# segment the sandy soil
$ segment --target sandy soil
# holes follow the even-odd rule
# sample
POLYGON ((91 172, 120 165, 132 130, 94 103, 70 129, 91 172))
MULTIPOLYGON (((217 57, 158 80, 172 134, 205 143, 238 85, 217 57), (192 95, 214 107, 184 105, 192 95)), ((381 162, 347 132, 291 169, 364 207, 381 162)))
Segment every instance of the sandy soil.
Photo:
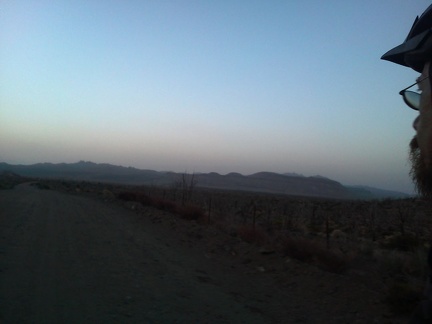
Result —
POLYGON ((13 190, 0 190, 0 323, 403 323, 389 313, 384 303, 378 280, 370 278, 368 273, 334 274, 272 253, 268 254, 215 228, 179 219, 175 216, 155 210, 121 205, 117 202, 106 202, 88 197, 40 189, 24 183, 13 190))

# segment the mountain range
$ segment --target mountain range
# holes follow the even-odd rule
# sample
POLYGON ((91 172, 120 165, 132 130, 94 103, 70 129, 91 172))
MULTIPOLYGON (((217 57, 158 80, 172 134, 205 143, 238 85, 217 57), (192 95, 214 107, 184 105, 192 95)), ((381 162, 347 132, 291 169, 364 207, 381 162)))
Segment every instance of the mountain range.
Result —
MULTIPOLYGON (((239 173, 231 173, 224 175, 213 172, 192 174, 196 187, 228 190, 249 191, 265 193, 282 194, 300 196, 342 199, 372 199, 395 198, 406 198, 411 196, 400 192, 383 190, 376 188, 357 186, 345 186, 338 182, 321 176, 306 177, 300 174, 292 173, 281 174, 270 172, 260 172, 249 175, 243 175, 239 173)), ((37 178, 43 178, 98 182, 139 185, 172 186, 182 181, 184 174, 166 171, 143 170, 131 167, 116 166, 109 164, 98 164, 91 162, 80 161, 80 162, 68 164, 64 163, 55 164, 49 163, 41 163, 30 165, 13 165, 5 163, 0 163, 0 172, 12 172, 22 176, 37 178)), ((190 182, 191 175, 187 175, 190 182)))

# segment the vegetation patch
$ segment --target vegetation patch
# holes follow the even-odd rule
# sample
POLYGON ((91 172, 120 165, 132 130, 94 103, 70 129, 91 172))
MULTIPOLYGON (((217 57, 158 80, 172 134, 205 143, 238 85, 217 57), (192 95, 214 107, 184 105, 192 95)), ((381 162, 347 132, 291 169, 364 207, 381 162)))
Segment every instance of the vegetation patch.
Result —
POLYGON ((422 296, 418 290, 408 283, 402 282, 397 282, 390 286, 388 291, 386 300, 392 312, 399 315, 407 315, 411 314, 420 301, 422 296))
POLYGON ((180 216, 185 219, 192 220, 196 220, 204 218, 205 214, 204 210, 200 207, 191 203, 187 203, 183 204, 161 197, 157 196, 151 196, 141 192, 126 191, 118 193, 118 198, 125 201, 132 201, 141 203, 144 206, 150 206, 162 210, 174 213, 180 216))
POLYGON ((244 241, 248 243, 259 244, 264 244, 267 240, 267 236, 265 232, 259 227, 250 225, 241 225, 237 227, 237 233, 240 238, 244 241))
POLYGON ((188 203, 189 204, 181 205, 177 205, 175 212, 183 218, 185 219, 192 220, 196 220, 204 218, 205 214, 202 208, 199 207, 199 206, 188 203))
POLYGON ((412 277, 421 279, 426 277, 428 272, 427 267, 427 252, 423 247, 413 252, 408 253, 395 250, 391 251, 383 250, 378 250, 374 252, 374 256, 378 263, 380 270, 388 276, 395 278, 407 278, 412 277))
POLYGON ((307 240, 303 238, 296 238, 288 237, 283 240, 282 245, 282 251, 285 255, 290 257, 304 262, 308 262, 312 260, 317 251, 320 247, 314 242, 310 240, 307 240))
POLYGON ((125 201, 133 201, 141 203, 144 206, 148 206, 152 205, 152 199, 147 195, 143 193, 137 192, 128 191, 124 192, 120 192, 118 195, 118 198, 125 201))
MULTIPOLYGON (((163 186, 141 186, 137 187, 89 183, 80 183, 83 192, 98 193, 105 197, 104 190, 108 188, 113 195, 121 200, 134 202, 134 206, 138 205, 149 206, 173 213, 187 220, 205 220, 207 225, 212 224, 230 235, 248 243, 257 245, 268 244, 279 254, 317 266, 326 271, 341 273, 352 267, 353 273, 361 279, 366 273, 376 280, 377 275, 382 285, 376 288, 382 295, 380 300, 386 300, 395 313, 412 312, 421 293, 427 273, 427 249, 426 244, 432 236, 432 217, 430 217, 430 203, 419 199, 408 199, 369 201, 338 200, 270 194, 195 188, 195 178, 186 176, 171 185, 163 186), (393 285, 388 291, 384 288, 393 285)), ((76 189, 76 183, 68 182, 44 181, 53 189, 60 187, 68 192, 76 189)))
POLYGON ((310 239, 298 237, 298 238, 286 237, 282 243, 282 251, 285 255, 303 262, 316 263, 321 267, 328 271, 338 273, 342 272, 347 269, 349 262, 349 258, 345 255, 327 249, 318 242, 310 239))
POLYGON ((9 171, 3 171, 0 175, 0 190, 8 190, 12 189, 17 185, 21 183, 26 182, 30 180, 29 178, 22 177, 19 175, 9 171))
POLYGON ((407 251, 413 251, 417 249, 421 244, 421 242, 415 235, 408 233, 404 233, 406 234, 398 234, 389 236, 381 242, 381 246, 384 248, 392 250, 407 251))

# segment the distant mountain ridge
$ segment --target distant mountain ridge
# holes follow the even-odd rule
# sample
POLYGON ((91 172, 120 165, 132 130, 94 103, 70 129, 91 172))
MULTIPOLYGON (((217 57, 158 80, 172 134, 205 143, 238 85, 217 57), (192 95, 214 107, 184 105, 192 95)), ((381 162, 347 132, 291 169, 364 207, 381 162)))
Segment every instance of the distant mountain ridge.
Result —
MULTIPOLYGON (((321 176, 308 177, 294 173, 281 174, 270 172, 260 172, 249 175, 244 175, 234 172, 222 175, 215 172, 194 174, 197 187, 230 190, 251 191, 256 192, 340 199, 371 199, 394 198, 408 198, 408 194, 368 187, 357 186, 347 187, 336 181, 321 176)), ((76 163, 61 163, 57 164, 49 163, 41 163, 30 165, 13 165, 5 163, 0 163, 0 172, 6 171, 29 177, 87 181, 137 185, 171 186, 182 179, 182 173, 168 172, 162 172, 151 170, 146 170, 129 167, 117 166, 109 164, 98 164, 91 162, 80 161, 76 163)))

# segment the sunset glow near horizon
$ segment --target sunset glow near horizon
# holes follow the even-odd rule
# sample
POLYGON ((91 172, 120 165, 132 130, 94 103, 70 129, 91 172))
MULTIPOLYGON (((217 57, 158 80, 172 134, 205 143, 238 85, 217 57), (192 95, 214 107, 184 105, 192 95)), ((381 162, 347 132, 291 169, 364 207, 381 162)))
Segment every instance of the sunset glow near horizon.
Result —
POLYGON ((346 185, 363 185, 411 193, 413 186, 409 177, 408 143, 415 134, 411 124, 417 113, 405 106, 398 92, 415 81, 418 74, 412 70, 380 60, 381 55, 404 40, 415 18, 427 8, 429 1, 373 0, 355 1, 45 1, 2 1, 0 18, 0 162, 19 164, 74 162, 81 160, 114 164, 158 171, 240 173, 245 175, 261 171, 325 176, 346 185))

